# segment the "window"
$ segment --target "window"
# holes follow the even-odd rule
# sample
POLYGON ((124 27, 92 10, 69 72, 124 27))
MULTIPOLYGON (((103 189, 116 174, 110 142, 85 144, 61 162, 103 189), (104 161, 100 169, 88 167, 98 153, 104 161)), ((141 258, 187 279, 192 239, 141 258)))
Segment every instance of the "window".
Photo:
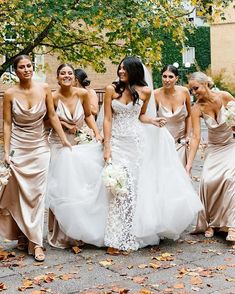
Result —
POLYGON ((183 64, 194 64, 195 58, 195 47, 185 47, 184 46, 182 55, 183 59, 183 64))

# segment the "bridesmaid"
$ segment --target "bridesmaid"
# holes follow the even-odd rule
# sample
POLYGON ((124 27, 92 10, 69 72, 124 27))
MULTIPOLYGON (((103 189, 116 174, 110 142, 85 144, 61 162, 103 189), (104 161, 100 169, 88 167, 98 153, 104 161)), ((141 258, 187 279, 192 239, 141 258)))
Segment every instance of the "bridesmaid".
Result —
POLYGON ((97 95, 95 91, 95 90, 88 88, 89 89, 85 88, 90 85, 90 81, 86 73, 83 69, 75 69, 75 83, 76 87, 87 89, 90 102, 91 111, 94 116, 96 116, 97 115, 99 110, 98 99, 97 95))
POLYGON ((190 146, 190 150, 186 169, 188 173, 191 173, 192 165, 197 150, 199 145, 201 133, 200 128, 200 118, 203 118, 208 128, 208 147, 206 150, 205 160, 201 176, 200 189, 200 197, 204 206, 204 211, 199 213, 197 225, 195 232, 204 232, 206 237, 212 237, 215 230, 223 230, 228 232, 226 239, 228 241, 235 241, 235 141, 233 138, 232 128, 227 124, 225 114, 227 103, 235 103, 235 99, 227 92, 222 91, 214 92, 209 88, 212 88, 211 79, 201 72, 194 72, 189 79, 189 84, 190 90, 197 100, 192 109, 192 124, 193 132, 190 146))
MULTIPOLYGON (((63 165, 61 144, 57 135, 54 129, 52 129, 49 138, 50 145, 52 153, 48 181, 47 195, 50 203, 49 220, 49 227, 48 240, 51 246, 62 248, 66 248, 75 245, 79 245, 82 243, 75 240, 75 236, 81 236, 81 223, 86 223, 86 220, 82 217, 82 213, 87 214, 85 209, 79 215, 78 211, 81 211, 83 206, 89 201, 88 194, 84 204, 84 191, 82 187, 90 184, 89 177, 85 175, 80 156, 85 161, 89 167, 90 162, 93 158, 92 153, 89 148, 92 148, 91 144, 79 145, 77 149, 73 149, 72 155, 67 157, 66 166, 63 165), (67 170, 66 184, 64 182, 64 171, 67 170), (72 224, 69 220, 74 217, 78 219, 73 219, 72 224), (74 210, 76 210, 76 215, 72 216, 74 210), (83 184, 80 181, 85 177, 83 184), (70 195, 75 195, 75 199, 70 195), (91 158, 86 159, 87 156, 91 158)), ((67 138, 72 145, 76 145, 75 136, 76 132, 83 127, 84 119, 87 124, 93 131, 97 141, 102 141, 95 123, 94 117, 91 115, 90 102, 88 95, 88 91, 82 87, 73 87, 75 78, 75 72, 73 67, 68 64, 61 64, 57 70, 57 79, 60 86, 58 90, 53 93, 54 105, 57 114, 64 129, 67 138)), ((83 239, 88 243, 92 239, 83 239)), ((92 167, 89 173, 92 174, 92 167)), ((90 206, 90 213, 92 209, 90 206)))
POLYGON ((189 141, 190 130, 191 114, 191 110, 190 95, 188 89, 182 86, 175 85, 178 80, 178 72, 177 68, 172 65, 167 65, 161 71, 163 87, 154 90, 154 94, 157 107, 157 112, 159 117, 164 117, 167 121, 166 127, 174 138, 175 139, 176 149, 183 165, 186 166, 187 160, 187 145, 189 141))
POLYGON ((34 255, 35 261, 43 261, 45 257, 43 250, 44 199, 46 184, 46 179, 50 156, 50 152, 43 120, 47 112, 51 122, 64 146, 71 146, 66 138, 53 106, 53 102, 50 89, 47 84, 40 84, 32 81, 33 71, 32 63, 29 57, 24 55, 19 55, 14 62, 14 68, 19 80, 19 84, 9 89, 5 92, 3 109, 4 113, 4 162, 10 165, 12 175, 9 180, 8 185, 1 191, 0 198, 0 234, 5 238, 12 240, 18 240, 18 249, 23 250, 28 249, 28 253, 34 255), (10 158, 9 154, 14 150, 14 156, 10 158))

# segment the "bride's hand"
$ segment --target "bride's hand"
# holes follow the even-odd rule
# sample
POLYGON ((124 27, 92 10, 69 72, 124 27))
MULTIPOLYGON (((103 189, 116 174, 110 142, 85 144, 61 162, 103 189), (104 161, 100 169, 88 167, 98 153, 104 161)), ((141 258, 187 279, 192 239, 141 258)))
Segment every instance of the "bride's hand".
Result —
POLYGON ((187 173, 190 177, 192 176, 191 172, 192 170, 192 166, 187 164, 185 168, 187 173))
POLYGON ((110 147, 104 146, 104 161, 106 162, 111 159, 111 151, 110 147))
POLYGON ((155 117, 157 118, 152 118, 151 123, 156 126, 158 127, 162 127, 166 125, 167 122, 165 118, 161 117, 155 117))

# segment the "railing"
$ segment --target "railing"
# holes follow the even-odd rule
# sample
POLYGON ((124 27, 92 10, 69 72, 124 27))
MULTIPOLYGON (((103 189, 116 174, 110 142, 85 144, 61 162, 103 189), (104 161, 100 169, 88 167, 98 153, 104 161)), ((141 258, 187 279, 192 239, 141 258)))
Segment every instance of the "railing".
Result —
MULTIPOLYGON (((0 91, 0 136, 3 132, 3 93, 4 92, 0 91)), ((99 110, 103 102, 104 92, 106 92, 102 89, 95 89, 95 90, 97 94, 98 98, 99 110)))

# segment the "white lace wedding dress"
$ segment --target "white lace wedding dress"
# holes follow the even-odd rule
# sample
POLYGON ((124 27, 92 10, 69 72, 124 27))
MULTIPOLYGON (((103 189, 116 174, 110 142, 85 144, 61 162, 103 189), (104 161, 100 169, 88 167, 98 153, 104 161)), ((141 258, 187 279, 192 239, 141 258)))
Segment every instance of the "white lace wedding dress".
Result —
POLYGON ((110 197, 109 210, 105 233, 105 237, 104 241, 105 245, 123 250, 134 250, 149 245, 158 244, 160 237, 165 237, 177 239, 183 231, 190 225, 198 211, 202 209, 202 205, 197 194, 192 187, 191 182, 180 161, 176 152, 173 138, 165 127, 162 129, 152 125, 145 125, 140 122, 139 117, 142 104, 141 100, 134 106, 132 102, 126 105, 117 100, 112 100, 113 115, 111 144, 112 156, 112 163, 117 163, 125 168, 128 172, 127 195, 110 197))

